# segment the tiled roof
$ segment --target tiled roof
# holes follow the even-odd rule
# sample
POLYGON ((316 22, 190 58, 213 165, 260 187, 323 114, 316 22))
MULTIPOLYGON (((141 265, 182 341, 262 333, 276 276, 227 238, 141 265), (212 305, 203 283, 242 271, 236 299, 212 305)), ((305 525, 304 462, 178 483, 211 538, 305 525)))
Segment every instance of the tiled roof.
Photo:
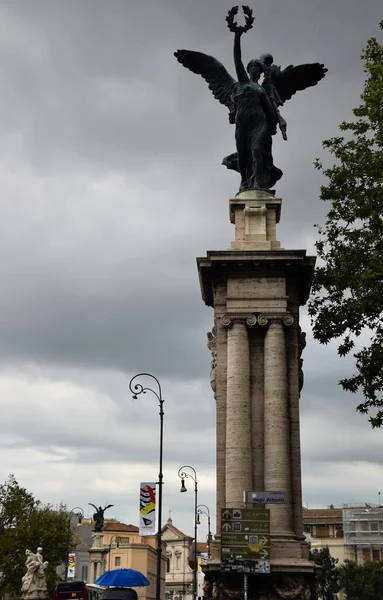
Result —
POLYGON ((203 542, 198 542, 197 540, 197 554, 206 553, 208 552, 208 547, 207 543, 203 542))
POLYGON ((329 508, 327 509, 308 509, 303 506, 303 516, 304 522, 309 523, 307 522, 319 520, 324 523, 327 518, 330 521, 342 521, 342 509, 329 508))
MULTIPOLYGON (((197 556, 203 553, 207 553, 208 551, 208 547, 207 543, 203 542, 198 542, 197 540, 197 556)), ((189 545, 189 551, 191 559, 193 559, 194 555, 194 541, 191 541, 189 545)))
POLYGON ((136 526, 131 524, 126 524, 118 522, 105 522, 103 527, 103 531, 124 532, 133 532, 138 533, 140 529, 136 526))

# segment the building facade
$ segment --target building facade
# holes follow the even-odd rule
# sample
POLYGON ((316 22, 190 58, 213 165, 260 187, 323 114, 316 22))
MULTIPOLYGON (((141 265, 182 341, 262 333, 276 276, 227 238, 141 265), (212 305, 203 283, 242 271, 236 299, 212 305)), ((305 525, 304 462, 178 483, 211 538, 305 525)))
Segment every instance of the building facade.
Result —
POLYGON ((162 538, 166 544, 166 553, 167 567, 166 572, 165 595, 166 600, 193 600, 193 569, 189 566, 190 556, 190 547, 192 539, 173 525, 170 517, 162 530, 162 538))
MULTIPOLYGON (((193 600, 194 564, 194 542, 192 537, 188 536, 180 530, 174 526, 170 517, 162 530, 162 538, 166 545, 167 572, 166 573, 165 596, 166 600, 193 600)), ((198 588, 197 597, 201 599, 204 597, 204 576, 202 572, 201 565, 207 556, 207 544, 201 542, 197 544, 197 584, 198 588)))
POLYGON ((374 505, 367 504, 363 507, 347 507, 342 510, 343 516, 344 538, 346 558, 356 561, 361 564, 369 560, 378 561, 383 560, 383 507, 374 505))
POLYGON ((303 509, 304 530, 312 551, 319 550, 328 545, 331 555, 341 563, 347 560, 353 560, 361 564, 369 560, 379 561, 383 559, 383 506, 369 504, 357 505, 344 504, 341 508, 331 505, 326 509, 303 509))
MULTIPOLYGON (((139 571, 145 575, 150 582, 150 586, 141 588, 139 594, 140 598, 145 598, 149 600, 155 600, 156 594, 157 566, 157 540, 156 536, 140 536, 138 527, 131 524, 127 524, 111 521, 106 521, 103 528, 103 546, 108 549, 106 570, 112 570, 122 568, 130 568, 139 571)), ((162 547, 161 590, 161 597, 165 598, 166 554, 166 546, 163 542, 162 547)))
MULTIPOLYGON (((102 563, 101 573, 111 570, 122 568, 129 568, 137 570, 144 574, 150 582, 150 586, 141 588, 138 593, 141 599, 155 600, 156 594, 157 562, 157 536, 140 536, 138 526, 122 523, 112 519, 107 519, 104 523, 100 550, 102 554, 102 563)), ((76 557, 75 578, 84 580, 88 583, 94 583, 94 570, 91 566, 92 539, 92 520, 84 519, 77 529, 78 544, 73 552, 76 557)), ((166 552, 166 546, 163 542, 162 547, 161 592, 161 598, 165 598, 166 552)))
POLYGON ((312 551, 320 550, 328 545, 331 555, 342 563, 346 558, 343 533, 343 520, 342 509, 331 506, 326 509, 309 509, 303 508, 304 532, 309 543, 312 551))

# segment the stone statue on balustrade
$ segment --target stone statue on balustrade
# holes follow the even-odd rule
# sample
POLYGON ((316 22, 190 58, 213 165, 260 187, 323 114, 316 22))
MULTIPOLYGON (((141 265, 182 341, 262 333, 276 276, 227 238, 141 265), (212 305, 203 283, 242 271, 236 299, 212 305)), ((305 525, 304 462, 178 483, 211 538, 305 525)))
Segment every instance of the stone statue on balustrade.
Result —
POLYGON ((252 189, 269 191, 282 176, 282 171, 274 165, 272 150, 272 139, 279 127, 284 140, 287 140, 287 124, 280 112, 280 107, 298 91, 317 84, 325 75, 327 71, 323 64, 313 63, 296 66, 291 65, 284 69, 274 64, 273 56, 267 52, 258 59, 253 59, 244 67, 241 52, 241 36, 253 26, 254 19, 252 11, 248 6, 243 6, 245 25, 239 27, 234 20, 239 8, 235 6, 230 10, 226 19, 229 28, 234 34, 234 58, 237 80, 232 77, 221 63, 213 57, 200 52, 182 49, 175 52, 176 59, 188 69, 204 78, 215 98, 229 109, 229 122, 235 125, 236 152, 223 158, 223 165, 240 173, 241 177, 240 191, 252 189), (263 79, 260 84, 261 75, 263 79))
POLYGON ((24 600, 31 600, 36 599, 43 600, 48 597, 46 580, 45 577, 45 571, 48 565, 48 561, 43 561, 42 548, 38 547, 36 554, 28 549, 25 552, 27 558, 25 564, 26 568, 26 572, 22 579, 21 598, 24 600))

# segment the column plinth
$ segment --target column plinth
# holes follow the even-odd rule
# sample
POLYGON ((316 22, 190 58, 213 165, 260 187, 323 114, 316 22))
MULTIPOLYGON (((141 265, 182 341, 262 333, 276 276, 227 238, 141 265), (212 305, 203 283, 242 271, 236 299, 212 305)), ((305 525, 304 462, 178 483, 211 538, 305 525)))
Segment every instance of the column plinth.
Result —
POLYGON ((281 209, 281 199, 267 192, 258 190, 249 190, 240 192, 235 198, 230 200, 230 216, 231 222, 235 224, 235 239, 231 245, 232 249, 239 250, 268 250, 280 248, 280 243, 276 238, 276 225, 279 221, 281 209))

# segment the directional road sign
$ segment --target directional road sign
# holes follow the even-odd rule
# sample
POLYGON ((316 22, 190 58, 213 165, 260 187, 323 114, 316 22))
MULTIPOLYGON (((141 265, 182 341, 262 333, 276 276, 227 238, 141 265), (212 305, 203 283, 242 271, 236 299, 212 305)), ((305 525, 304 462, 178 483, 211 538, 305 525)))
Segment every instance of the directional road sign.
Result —
POLYGON ((270 527, 270 510, 262 508, 232 508, 221 510, 221 560, 224 570, 234 570, 239 571, 248 570, 241 567, 249 567, 249 572, 267 572, 270 556, 270 539, 269 535, 270 527), (262 570, 258 571, 258 563, 262 570), (256 566, 254 561, 258 562, 256 566))
POLYGON ((286 504, 286 493, 281 491, 244 491, 244 500, 245 504, 262 504, 260 505, 269 504, 286 504))

